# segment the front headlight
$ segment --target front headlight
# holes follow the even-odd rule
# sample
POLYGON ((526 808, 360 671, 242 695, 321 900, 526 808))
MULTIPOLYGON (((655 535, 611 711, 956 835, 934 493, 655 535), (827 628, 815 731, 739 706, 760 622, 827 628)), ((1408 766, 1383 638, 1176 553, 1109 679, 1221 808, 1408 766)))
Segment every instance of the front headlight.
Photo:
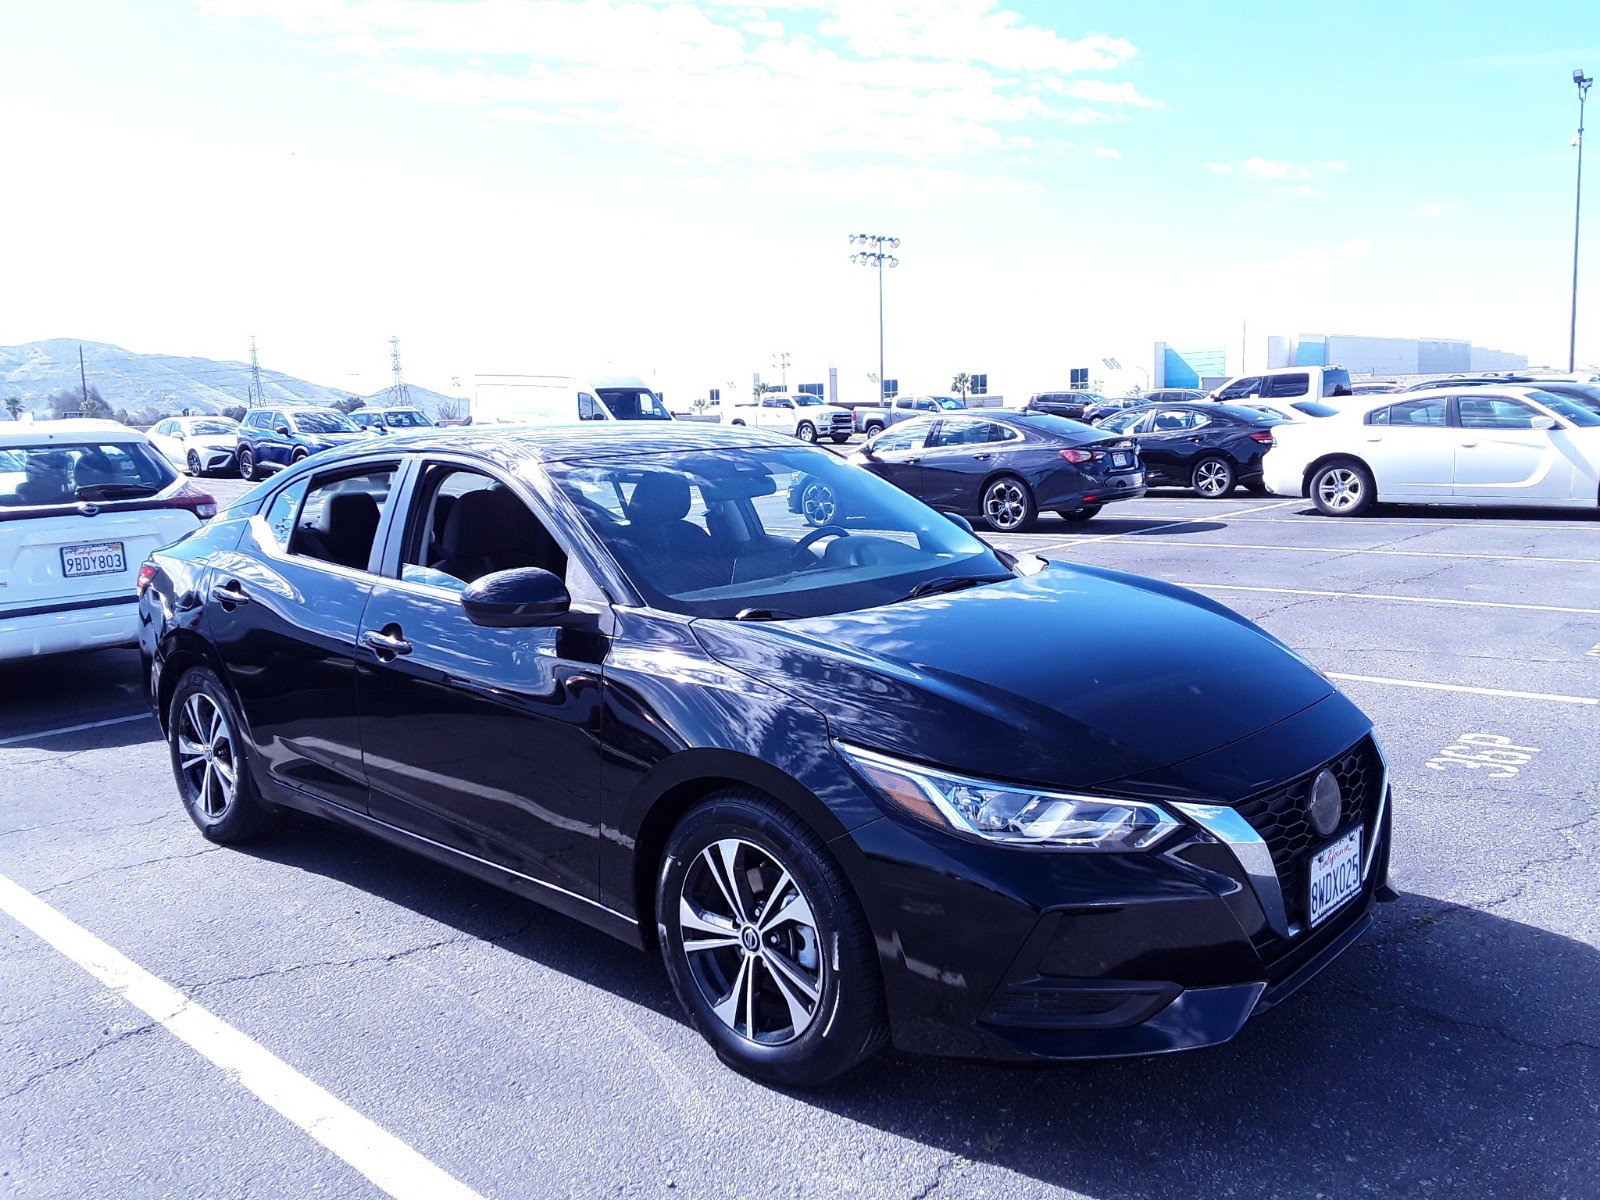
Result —
POLYGON ((837 741, 835 747, 888 801, 919 819, 999 843, 1097 851, 1134 851, 1152 846, 1178 827, 1177 819, 1155 805, 1131 800, 1065 793, 960 776, 900 760, 837 741))

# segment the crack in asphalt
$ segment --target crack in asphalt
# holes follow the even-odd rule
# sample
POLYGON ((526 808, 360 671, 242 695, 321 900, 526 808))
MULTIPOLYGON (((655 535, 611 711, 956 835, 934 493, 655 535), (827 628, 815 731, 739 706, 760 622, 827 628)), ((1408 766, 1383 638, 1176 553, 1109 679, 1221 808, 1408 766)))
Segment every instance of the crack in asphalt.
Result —
POLYGON ((919 1190, 909 1194, 908 1200, 926 1200, 943 1186, 950 1172, 967 1161, 963 1155, 949 1154, 937 1165, 929 1182, 919 1190))
MULTIPOLYGON (((177 814, 169 810, 164 810, 160 815, 141 821, 128 823, 118 822, 112 824, 97 826, 87 832, 114 832, 121 833, 127 830, 140 828, 174 818, 177 814)), ((10 837, 20 834, 75 824, 95 819, 89 816, 80 816, 0 831, 0 838, 10 837)))
POLYGON ((0 1096, 0 1103, 12 1100, 53 1075, 88 1062, 102 1052, 121 1043, 156 1029, 160 1023, 150 1021, 132 1029, 125 1031, 97 1044, 87 1052, 74 1058, 58 1063, 28 1076, 16 1088, 0 1096))
POLYGON ((1600 1044, 1580 1038, 1571 1039, 1552 1045, 1548 1045, 1521 1037, 1508 1030, 1496 1025, 1469 1020, 1421 1005, 1386 996, 1375 995, 1358 988, 1333 984, 1328 991, 1364 1000, 1375 1006, 1398 1009, 1434 1024, 1492 1034, 1519 1047, 1552 1055, 1572 1049, 1586 1050, 1600 1055, 1600 1044))
POLYGON ((34 894, 40 896, 106 875, 126 872, 147 866, 168 862, 178 861, 220 851, 226 847, 211 845, 188 853, 162 856, 103 868, 37 889, 34 894))

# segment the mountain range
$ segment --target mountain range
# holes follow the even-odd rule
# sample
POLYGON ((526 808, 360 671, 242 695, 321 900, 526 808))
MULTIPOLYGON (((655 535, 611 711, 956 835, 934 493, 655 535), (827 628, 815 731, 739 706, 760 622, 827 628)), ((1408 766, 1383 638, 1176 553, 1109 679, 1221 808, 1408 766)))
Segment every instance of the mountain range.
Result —
MULTIPOLYGON (((69 339, 53 339, 0 348, 0 403, 15 395, 26 410, 41 418, 50 416, 49 396, 63 389, 80 391, 79 350, 81 345, 88 383, 114 411, 125 410, 144 423, 183 412, 214 413, 247 403, 251 368, 244 362, 132 352, 114 345, 69 339)), ((260 371, 263 395, 269 403, 284 405, 329 405, 353 395, 350 391, 331 388, 263 367, 260 371)), ((408 383, 407 390, 411 403, 438 418, 440 405, 458 404, 463 415, 466 403, 408 383)), ((387 388, 362 399, 387 398, 387 388)))

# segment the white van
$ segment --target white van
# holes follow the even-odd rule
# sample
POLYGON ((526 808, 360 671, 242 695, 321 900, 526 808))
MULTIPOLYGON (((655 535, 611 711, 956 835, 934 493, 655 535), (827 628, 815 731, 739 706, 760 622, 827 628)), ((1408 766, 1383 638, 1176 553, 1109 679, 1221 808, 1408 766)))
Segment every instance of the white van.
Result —
POLYGON ((495 374, 473 376, 469 390, 469 413, 472 425, 503 424, 563 424, 580 421, 665 421, 673 418, 661 400, 638 376, 610 376, 587 378, 564 375, 531 375, 495 374))
POLYGON ((1275 368, 1235 377, 1210 393, 1210 399, 1230 403, 1244 403, 1256 399, 1281 401, 1306 400, 1335 401, 1333 407, 1339 407, 1338 401, 1352 396, 1352 386, 1348 370, 1335 366, 1298 366, 1283 368, 1275 368))

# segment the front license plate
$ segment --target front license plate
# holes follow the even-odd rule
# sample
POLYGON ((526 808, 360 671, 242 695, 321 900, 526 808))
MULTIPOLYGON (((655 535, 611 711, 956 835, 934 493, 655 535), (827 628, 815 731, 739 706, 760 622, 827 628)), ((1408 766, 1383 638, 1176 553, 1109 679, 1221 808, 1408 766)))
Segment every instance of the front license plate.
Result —
POLYGON ((1314 926, 1357 894, 1361 888, 1362 827, 1358 826, 1317 851, 1310 859, 1308 902, 1309 925, 1314 926))
POLYGON ((127 569, 123 543, 119 541, 81 544, 61 547, 60 552, 64 578, 72 578, 123 573, 127 569))

